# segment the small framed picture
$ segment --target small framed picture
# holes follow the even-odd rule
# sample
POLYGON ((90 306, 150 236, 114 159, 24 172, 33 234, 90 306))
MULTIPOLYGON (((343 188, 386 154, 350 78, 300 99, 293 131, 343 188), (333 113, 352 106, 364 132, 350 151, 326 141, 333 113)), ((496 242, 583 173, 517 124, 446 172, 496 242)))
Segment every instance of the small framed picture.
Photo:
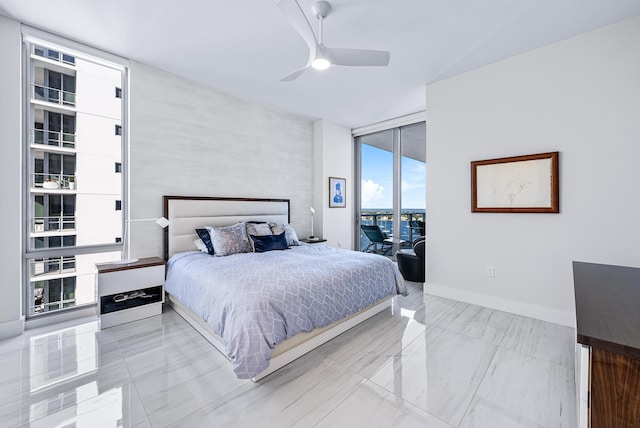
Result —
POLYGON ((346 207, 346 179, 343 178, 329 177, 329 208, 342 208, 346 207))

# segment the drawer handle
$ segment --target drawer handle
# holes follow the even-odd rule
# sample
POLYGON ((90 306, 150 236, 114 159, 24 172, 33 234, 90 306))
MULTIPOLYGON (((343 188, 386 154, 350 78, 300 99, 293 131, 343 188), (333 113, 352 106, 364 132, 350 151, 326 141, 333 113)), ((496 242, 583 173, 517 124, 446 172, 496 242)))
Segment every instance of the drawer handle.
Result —
POLYGON ((118 294, 113 297, 113 301, 116 302, 122 302, 130 299, 139 298, 151 298, 154 296, 143 291, 135 291, 127 294, 118 294))

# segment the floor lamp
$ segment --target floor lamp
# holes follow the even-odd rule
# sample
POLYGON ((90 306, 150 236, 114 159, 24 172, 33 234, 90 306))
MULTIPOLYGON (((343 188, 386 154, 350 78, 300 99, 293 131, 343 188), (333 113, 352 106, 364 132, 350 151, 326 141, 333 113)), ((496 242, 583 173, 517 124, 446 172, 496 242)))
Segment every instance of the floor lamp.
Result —
POLYGON ((171 223, 164 217, 159 218, 141 219, 126 220, 123 241, 122 258, 111 263, 119 265, 124 265, 136 263, 140 259, 136 258, 130 258, 130 247, 128 244, 130 222, 138 222, 155 221, 156 224, 164 229, 171 223))

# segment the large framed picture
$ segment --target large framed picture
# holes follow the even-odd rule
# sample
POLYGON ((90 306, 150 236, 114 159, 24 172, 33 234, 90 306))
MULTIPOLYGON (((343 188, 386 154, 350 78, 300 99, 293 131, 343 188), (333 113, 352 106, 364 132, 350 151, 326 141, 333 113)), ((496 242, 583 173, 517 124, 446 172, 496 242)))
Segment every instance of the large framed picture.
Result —
POLYGON ((544 153, 471 162, 472 206, 472 212, 538 213, 559 213, 558 152, 544 153))
POLYGON ((346 207, 346 179, 343 178, 329 177, 329 208, 342 208, 346 207))

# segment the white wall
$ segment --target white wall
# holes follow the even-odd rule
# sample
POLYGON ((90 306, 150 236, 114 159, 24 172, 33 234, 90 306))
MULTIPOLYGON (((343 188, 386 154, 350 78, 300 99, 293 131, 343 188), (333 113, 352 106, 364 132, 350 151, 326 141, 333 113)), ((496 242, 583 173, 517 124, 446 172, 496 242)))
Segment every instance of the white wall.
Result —
MULTIPOLYGON (((160 70, 132 61, 130 71, 130 194, 132 219, 153 218, 162 216, 162 195, 186 195, 282 198, 291 198, 291 221, 301 237, 308 236, 311 228, 309 207, 313 197, 313 126, 310 120, 279 112, 244 101, 211 88, 160 70)), ((162 256, 162 230, 152 223, 134 223, 131 228, 131 255, 135 257, 162 256)))
POLYGON ((350 129, 326 120, 319 120, 314 122, 314 182, 315 194, 313 205, 316 211, 314 230, 315 235, 327 240, 326 244, 338 248, 353 249, 354 221, 354 145, 350 129), (329 208, 329 177, 346 178, 346 208, 329 208))
POLYGON ((0 16, 0 55, 3 65, 0 69, 0 141, 2 152, 0 159, 0 181, 2 185, 2 209, 0 213, 0 269, 1 276, 0 289, 0 339, 19 334, 23 331, 24 319, 22 315, 21 293, 22 231, 21 180, 22 176, 21 93, 21 36, 19 23, 0 16))
POLYGON ((640 167, 640 21, 640 17, 582 35, 427 86, 427 254, 427 292, 433 293, 571 326, 575 323, 571 260, 578 260, 640 267, 640 189, 640 167), (470 161, 549 151, 560 151, 560 214, 502 214, 470 212, 470 161), (495 278, 487 278, 486 265, 495 265, 495 278))

